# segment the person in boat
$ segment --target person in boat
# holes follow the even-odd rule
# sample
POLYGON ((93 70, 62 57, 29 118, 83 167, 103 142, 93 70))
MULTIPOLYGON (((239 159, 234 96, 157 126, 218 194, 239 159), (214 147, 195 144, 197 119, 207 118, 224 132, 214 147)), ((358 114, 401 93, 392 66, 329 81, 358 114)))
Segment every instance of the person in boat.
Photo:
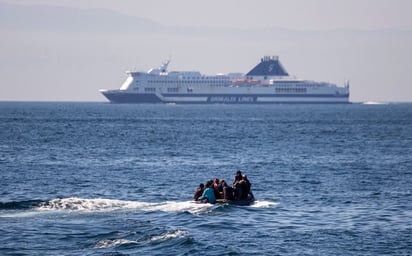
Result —
POLYGON ((238 182, 241 181, 242 177, 242 174, 240 170, 237 170, 234 180, 232 184, 232 185, 236 185, 234 184, 238 182))
POLYGON ((222 198, 221 193, 222 187, 218 178, 215 178, 213 184, 213 189, 215 194, 215 198, 218 199, 222 198))
POLYGON ((223 198, 226 200, 232 201, 235 200, 234 189, 232 187, 228 186, 226 182, 224 181, 222 182, 223 192, 223 198))
POLYGON ((224 179, 220 179, 218 187, 218 191, 219 191, 220 198, 223 198, 223 182, 225 182, 225 181, 224 179))
POLYGON ((204 185, 205 184, 201 183, 198 188, 196 188, 194 195, 194 200, 197 201, 198 201, 201 196, 202 196, 204 189, 204 185))
POLYGON ((247 199, 251 191, 251 184, 247 178, 247 176, 246 175, 242 175, 242 178, 240 182, 239 181, 240 191, 240 199, 247 199))
POLYGON ((242 192, 242 188, 241 183, 240 185, 241 180, 236 180, 233 185, 233 188, 235 200, 241 199, 242 192))
POLYGON ((213 204, 216 203, 216 199, 214 191, 212 187, 213 183, 209 181, 208 181, 205 186, 205 190, 204 190, 201 198, 199 199, 204 203, 209 203, 213 204))

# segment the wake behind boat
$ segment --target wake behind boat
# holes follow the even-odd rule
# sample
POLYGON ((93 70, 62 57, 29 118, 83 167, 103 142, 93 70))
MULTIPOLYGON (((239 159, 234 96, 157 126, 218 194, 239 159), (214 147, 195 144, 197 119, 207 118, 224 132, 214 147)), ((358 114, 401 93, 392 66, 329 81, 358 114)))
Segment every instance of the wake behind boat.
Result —
POLYGON ((108 90, 99 90, 111 103, 142 103, 217 104, 257 104, 280 103, 349 103, 349 82, 342 86, 338 86, 332 83, 320 82, 298 79, 290 75, 282 65, 277 56, 264 56, 258 64, 246 74, 236 73, 205 75, 197 71, 168 71, 169 61, 165 62, 158 68, 152 68, 146 72, 134 71, 126 71, 127 78, 120 89, 108 90))

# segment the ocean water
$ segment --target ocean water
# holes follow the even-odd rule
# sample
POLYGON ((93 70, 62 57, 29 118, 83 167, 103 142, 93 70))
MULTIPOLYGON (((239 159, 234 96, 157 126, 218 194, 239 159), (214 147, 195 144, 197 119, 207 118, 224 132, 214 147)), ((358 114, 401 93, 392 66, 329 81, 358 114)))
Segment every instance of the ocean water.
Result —
POLYGON ((412 255, 412 104, 288 105, 247 106, 243 105, 121 105, 102 103, 50 103, 0 102, 0 255, 412 255), (249 176, 257 202, 251 206, 195 204, 191 201, 194 190, 199 183, 217 177, 231 182, 238 168, 249 176))

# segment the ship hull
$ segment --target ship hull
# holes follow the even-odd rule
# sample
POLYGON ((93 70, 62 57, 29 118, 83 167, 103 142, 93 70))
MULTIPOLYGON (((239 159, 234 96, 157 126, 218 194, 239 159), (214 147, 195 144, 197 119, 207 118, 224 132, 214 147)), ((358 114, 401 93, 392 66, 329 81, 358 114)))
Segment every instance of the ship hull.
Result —
POLYGON ((102 94, 112 103, 160 103, 191 104, 259 104, 302 103, 302 104, 309 103, 327 103, 331 104, 340 103, 349 103, 349 94, 297 94, 293 95, 287 94, 232 94, 228 93, 222 94, 170 94, 148 93, 142 93, 124 92, 120 90, 112 90, 110 91, 102 91, 102 94))

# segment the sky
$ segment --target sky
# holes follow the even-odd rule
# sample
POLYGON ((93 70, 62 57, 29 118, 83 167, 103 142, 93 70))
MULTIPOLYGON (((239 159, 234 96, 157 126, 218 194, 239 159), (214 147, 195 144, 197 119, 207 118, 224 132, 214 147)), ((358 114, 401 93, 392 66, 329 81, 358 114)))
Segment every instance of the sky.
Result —
POLYGON ((126 78, 125 71, 130 69, 145 70, 159 66, 164 60, 171 59, 169 70, 199 71, 205 74, 236 72, 246 73, 256 65, 264 55, 278 55, 288 73, 302 79, 330 82, 340 85, 350 80, 351 102, 377 101, 388 102, 412 102, 412 14, 412 0, 260 0, 253 1, 239 0, 211 0, 207 1, 181 0, 168 1, 164 0, 145 1, 133 0, 113 1, 105 0, 0 0, 0 101, 108 101, 99 93, 99 89, 118 89, 126 78))

